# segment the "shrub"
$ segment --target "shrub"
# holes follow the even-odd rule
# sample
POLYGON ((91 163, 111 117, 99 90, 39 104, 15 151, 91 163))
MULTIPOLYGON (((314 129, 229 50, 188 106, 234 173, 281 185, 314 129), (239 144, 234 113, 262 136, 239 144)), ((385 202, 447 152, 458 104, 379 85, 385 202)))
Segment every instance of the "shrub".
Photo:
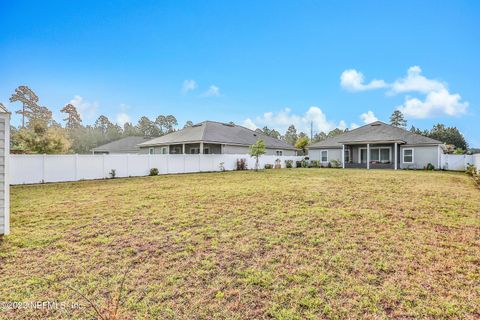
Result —
POLYGON ((247 166, 246 159, 242 158, 243 159, 237 159, 236 166, 236 170, 246 170, 247 168, 247 166))
POLYGON ((318 160, 311 160, 309 164, 309 167, 312 168, 319 168, 320 166, 320 161, 318 160))
POLYGON ((272 169, 273 167, 273 165, 271 164, 265 164, 264 168, 267 169, 272 169))
POLYGON ((301 167, 303 168, 307 168, 308 166, 308 161, 304 159, 304 160, 301 161, 301 167))
POLYGON ((219 165, 220 172, 221 170, 222 172, 225 171, 224 162, 220 162, 219 165))
POLYGON ((472 164, 468 164, 466 169, 466 173, 471 176, 475 176, 477 173, 477 168, 472 164))
POLYGON ((293 166, 293 160, 285 160, 285 164, 286 168, 292 168, 293 166))
POLYGON ((330 167, 336 168, 340 168, 341 166, 341 162, 337 160, 333 159, 335 160, 331 160, 330 164, 329 162, 330 167))
POLYGON ((301 168, 302 166, 302 161, 296 161, 296 168, 301 168))
POLYGON ((426 167, 426 170, 430 170, 430 171, 435 169, 434 165, 430 163, 428 163, 426 167))
POLYGON ((274 168, 277 169, 281 169, 281 161, 280 159, 276 159, 275 162, 274 168))
POLYGON ((157 176, 159 174, 159 170, 156 168, 151 168, 150 171, 149 175, 152 176, 157 176))
POLYGON ((115 179, 116 175, 116 170, 114 169, 112 169, 109 173, 111 179, 115 179))

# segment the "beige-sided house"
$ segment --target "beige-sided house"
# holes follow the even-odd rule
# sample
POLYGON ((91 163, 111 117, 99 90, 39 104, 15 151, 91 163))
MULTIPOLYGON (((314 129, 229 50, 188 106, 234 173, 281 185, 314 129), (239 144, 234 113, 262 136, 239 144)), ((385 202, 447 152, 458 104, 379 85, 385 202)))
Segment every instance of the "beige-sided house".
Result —
POLYGON ((265 142, 267 155, 290 156, 295 156, 297 152, 296 148, 283 141, 249 129, 238 125, 211 121, 205 121, 194 125, 139 144, 140 149, 140 153, 147 154, 248 154, 250 146, 254 144, 257 140, 261 139, 265 142))
POLYGON ((396 127, 386 124, 380 121, 377 121, 372 123, 313 144, 308 147, 310 160, 318 160, 323 164, 327 164, 333 161, 337 162, 344 168, 390 169, 423 169, 430 163, 436 168, 440 168, 441 164, 441 155, 444 151, 444 145, 442 142, 396 127))

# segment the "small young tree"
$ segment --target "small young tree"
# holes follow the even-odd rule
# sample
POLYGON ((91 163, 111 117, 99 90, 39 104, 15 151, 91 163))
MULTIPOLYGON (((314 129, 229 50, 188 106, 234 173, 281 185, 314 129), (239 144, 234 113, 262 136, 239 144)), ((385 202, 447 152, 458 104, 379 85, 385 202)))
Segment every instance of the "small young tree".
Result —
POLYGON ((255 167, 255 171, 258 171, 259 163, 259 157, 264 154, 266 153, 265 148, 265 144, 263 140, 261 139, 260 139, 256 141, 256 143, 251 146, 250 147, 250 156, 255 157, 256 159, 255 167))
POLYGON ((299 137, 295 145, 295 146, 297 149, 301 149, 303 153, 303 155, 306 155, 306 147, 309 143, 309 140, 307 136, 301 136, 303 137, 299 137))

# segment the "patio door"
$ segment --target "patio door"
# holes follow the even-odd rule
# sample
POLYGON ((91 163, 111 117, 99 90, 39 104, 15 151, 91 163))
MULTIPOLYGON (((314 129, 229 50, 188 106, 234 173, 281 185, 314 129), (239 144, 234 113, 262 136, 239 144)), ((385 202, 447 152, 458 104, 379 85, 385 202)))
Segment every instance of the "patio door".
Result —
POLYGON ((360 163, 367 163, 367 149, 362 149, 364 148, 360 149, 360 163))

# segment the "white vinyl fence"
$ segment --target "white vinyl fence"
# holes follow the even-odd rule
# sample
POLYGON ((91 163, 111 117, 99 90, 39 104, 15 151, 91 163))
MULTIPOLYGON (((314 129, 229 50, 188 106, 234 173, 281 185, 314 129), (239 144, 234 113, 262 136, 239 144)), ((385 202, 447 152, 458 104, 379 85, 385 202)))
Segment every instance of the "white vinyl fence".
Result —
MULTIPOLYGON (((202 172, 221 171, 222 167, 226 170, 236 170, 236 159, 246 159, 248 169, 254 169, 256 160, 248 155, 238 155, 222 154, 216 155, 198 154, 194 155, 184 154, 175 155, 171 154, 167 155, 113 154, 115 155, 10 155, 10 184, 32 184, 48 182, 59 182, 109 178, 111 170, 115 170, 116 177, 148 176, 151 168, 157 168, 160 174, 168 174, 202 172)), ((284 169, 286 160, 300 161, 304 158, 300 156, 281 156, 265 155, 260 157, 259 168, 264 168, 265 163, 274 165, 279 158, 284 169)))
POLYGON ((464 171, 469 164, 473 164, 478 168, 480 168, 480 154, 470 155, 464 155, 446 154, 442 154, 441 157, 442 169, 452 171, 464 171))

